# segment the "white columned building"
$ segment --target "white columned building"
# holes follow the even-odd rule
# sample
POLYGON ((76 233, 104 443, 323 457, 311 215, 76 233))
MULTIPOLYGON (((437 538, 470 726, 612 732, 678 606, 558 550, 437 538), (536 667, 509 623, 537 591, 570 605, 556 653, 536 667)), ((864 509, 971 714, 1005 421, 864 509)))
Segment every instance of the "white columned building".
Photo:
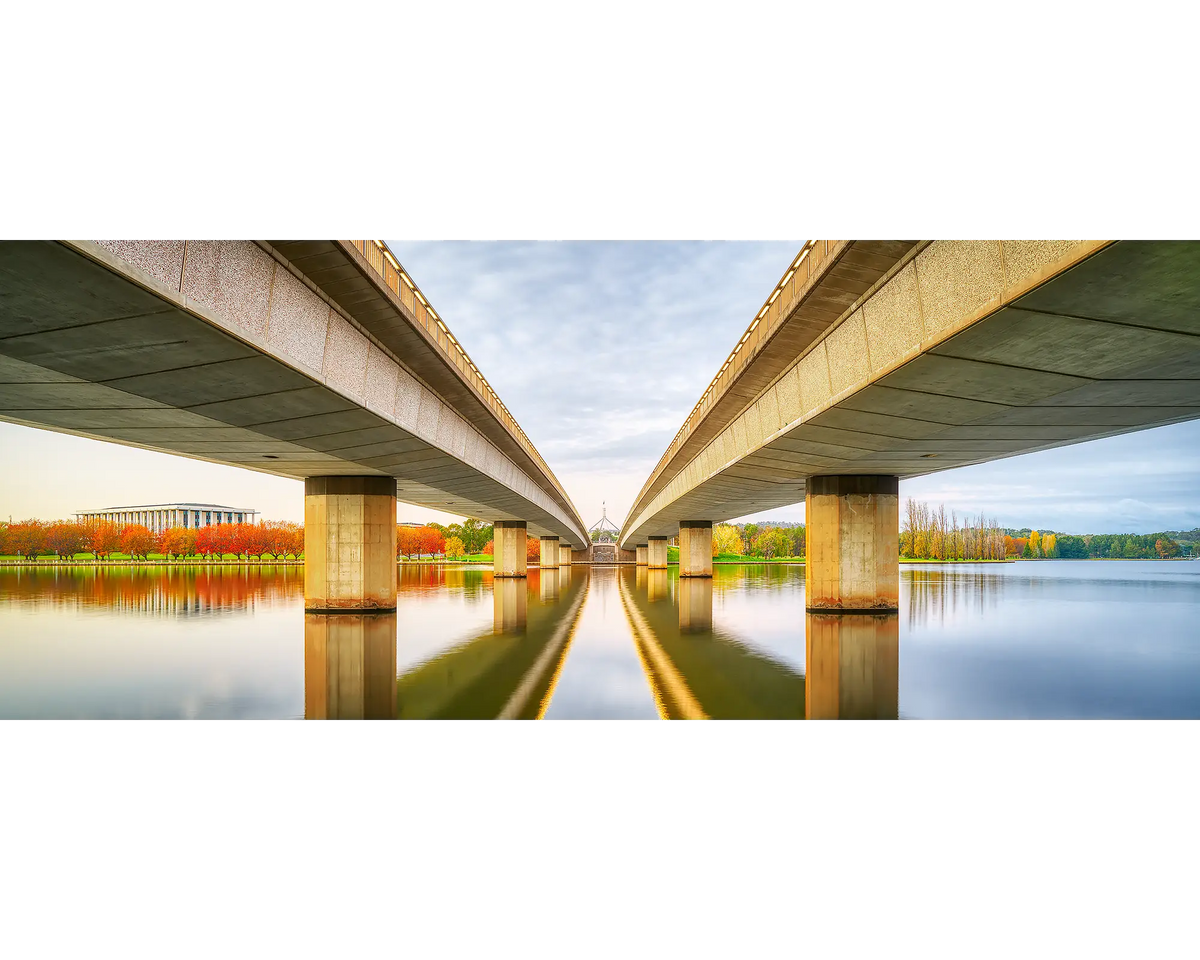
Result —
POLYGON ((124 506, 99 509, 75 511, 76 519, 83 523, 111 522, 119 525, 140 524, 155 533, 160 533, 172 527, 181 527, 191 529, 222 524, 253 524, 258 522, 259 511, 250 508, 200 503, 171 503, 161 504, 124 506))

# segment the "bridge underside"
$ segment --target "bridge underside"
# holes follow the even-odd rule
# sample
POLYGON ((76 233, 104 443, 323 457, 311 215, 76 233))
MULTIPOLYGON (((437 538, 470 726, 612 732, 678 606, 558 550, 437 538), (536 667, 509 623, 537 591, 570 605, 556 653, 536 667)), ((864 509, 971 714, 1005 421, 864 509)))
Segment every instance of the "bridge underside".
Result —
MULTIPOLYGON (((392 476, 400 500, 453 513, 495 519, 527 520, 530 533, 560 536, 564 542, 585 547, 581 531, 543 505, 528 479, 478 435, 434 407, 431 419, 423 405, 428 392, 407 394, 394 378, 384 396, 373 396, 370 381, 362 386, 363 398, 339 384, 337 344, 320 344, 326 368, 319 371, 277 355, 182 295, 171 298, 62 243, 0 243, 0 420, 300 479, 316 476, 392 476)), ((280 337, 293 336, 296 329, 280 325, 280 337)))
MULTIPOLYGON (((913 349, 882 342, 868 321, 853 316, 826 337, 825 349, 806 357, 739 418, 681 473, 675 492, 668 488, 623 531, 622 546, 630 546, 651 536, 675 534, 681 521, 699 518, 720 521, 803 501, 808 477, 822 475, 880 475, 907 478, 1200 417, 1200 243, 1119 242, 1099 250, 1048 281, 941 339, 922 331, 922 305, 911 283, 911 306, 905 305, 906 279, 900 274, 887 287, 889 336, 914 328, 913 349), (913 357, 890 366, 877 362, 880 355, 913 357)), ((960 294, 949 283, 941 292, 947 300, 960 294)), ((966 275, 960 285, 966 289, 976 278, 966 275)))

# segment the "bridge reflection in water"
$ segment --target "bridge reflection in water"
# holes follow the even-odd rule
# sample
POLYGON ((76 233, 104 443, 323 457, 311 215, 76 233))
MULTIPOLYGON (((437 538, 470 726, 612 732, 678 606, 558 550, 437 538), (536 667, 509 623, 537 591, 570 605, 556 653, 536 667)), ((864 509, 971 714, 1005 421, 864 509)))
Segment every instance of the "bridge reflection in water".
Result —
MULTIPOLYGON (((309 718, 424 719, 542 718, 551 702, 586 602, 602 604, 615 593, 659 717, 667 719, 885 719, 898 717, 898 615, 809 614, 787 634, 784 650, 765 648, 722 618, 714 623, 714 599, 743 589, 741 577, 680 578, 672 571, 627 567, 609 571, 577 565, 559 570, 531 570, 527 579, 506 578, 492 581, 492 625, 397 675, 397 615, 305 615, 305 715, 309 718)), ((471 588, 485 595, 487 581, 481 577, 471 588)), ((448 582, 460 573, 448 570, 437 577, 448 582)))

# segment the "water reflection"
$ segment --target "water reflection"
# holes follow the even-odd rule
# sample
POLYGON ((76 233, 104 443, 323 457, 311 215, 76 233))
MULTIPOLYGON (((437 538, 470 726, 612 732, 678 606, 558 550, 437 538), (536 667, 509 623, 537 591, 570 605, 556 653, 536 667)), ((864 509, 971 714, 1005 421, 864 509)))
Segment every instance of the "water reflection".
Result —
POLYGON ((864 614, 826 614, 808 613, 806 623, 806 719, 894 719, 898 718, 899 658, 899 614, 876 615, 864 614))
POLYGON ((396 715, 396 617, 394 613, 361 615, 351 614, 306 614, 304 620, 305 642, 305 718, 310 719, 393 719, 396 715))
POLYGON ((712 632, 713 581, 709 578, 684 577, 677 580, 678 624, 681 633, 697 633, 712 632))
POLYGON ((526 581, 522 579, 504 577, 493 582, 493 632, 497 634, 522 634, 526 630, 528 614, 528 598, 526 581))
POLYGON ((529 719, 543 716, 550 701, 587 594, 588 578, 565 571, 530 571, 528 578, 503 578, 493 582, 495 613, 493 627, 404 672, 396 682, 397 715, 402 719, 471 718, 529 719))
POLYGON ((711 580, 629 565, 531 570, 528 579, 494 580, 487 568, 402 564, 396 613, 365 617, 304 615, 302 567, 0 567, 0 717, 667 717, 1200 717, 1200 563, 1049 561, 999 565, 903 566, 900 614, 889 616, 805 614, 803 566, 718 566, 711 580))

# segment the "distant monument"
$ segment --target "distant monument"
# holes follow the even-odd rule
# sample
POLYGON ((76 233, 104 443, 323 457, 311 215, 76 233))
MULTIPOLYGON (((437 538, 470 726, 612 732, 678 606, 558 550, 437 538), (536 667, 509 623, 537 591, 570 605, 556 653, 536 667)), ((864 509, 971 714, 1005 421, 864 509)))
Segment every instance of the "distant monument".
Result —
POLYGON ((607 518, 606 503, 602 503, 603 514, 601 519, 589 529, 590 540, 594 543, 615 544, 619 535, 619 528, 607 518))

